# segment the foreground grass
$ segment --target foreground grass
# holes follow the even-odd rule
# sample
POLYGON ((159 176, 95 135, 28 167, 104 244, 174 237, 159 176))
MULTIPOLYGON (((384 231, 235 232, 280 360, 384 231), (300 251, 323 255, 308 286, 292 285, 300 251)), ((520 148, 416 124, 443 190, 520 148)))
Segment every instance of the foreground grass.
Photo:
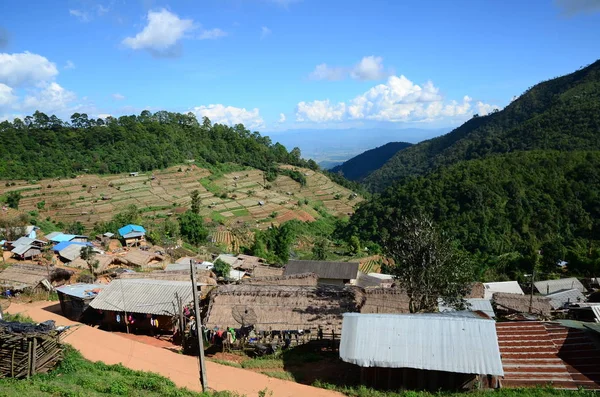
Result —
POLYGON ((7 397, 49 397, 98 397, 102 396, 157 397, 233 397, 237 395, 227 392, 199 393, 177 387, 172 381, 157 374, 129 369, 121 365, 107 365, 101 362, 94 363, 84 359, 79 352, 67 346, 64 359, 58 367, 49 374, 36 375, 28 379, 21 380, 9 379, 0 379, 0 396, 7 397))
POLYGON ((597 393, 593 391, 577 390, 579 391, 567 390, 560 390, 549 387, 508 389, 487 390, 467 392, 442 392, 434 393, 423 391, 407 391, 399 392, 379 391, 362 386, 356 387, 343 387, 327 383, 316 381, 312 386, 340 392, 351 397, 598 397, 597 393))

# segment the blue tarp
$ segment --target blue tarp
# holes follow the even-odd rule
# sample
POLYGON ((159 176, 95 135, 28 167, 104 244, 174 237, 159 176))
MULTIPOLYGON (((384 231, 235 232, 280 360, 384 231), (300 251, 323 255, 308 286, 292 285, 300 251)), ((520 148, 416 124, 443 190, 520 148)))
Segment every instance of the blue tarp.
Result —
POLYGON ((121 236, 123 236, 129 233, 134 232, 140 232, 145 234, 146 230, 142 226, 130 224, 119 229, 118 231, 121 236))
POLYGON ((93 246, 91 243, 87 242, 75 242, 67 241, 63 241, 53 246, 53 250, 58 252, 61 251, 71 245, 89 246, 93 246))

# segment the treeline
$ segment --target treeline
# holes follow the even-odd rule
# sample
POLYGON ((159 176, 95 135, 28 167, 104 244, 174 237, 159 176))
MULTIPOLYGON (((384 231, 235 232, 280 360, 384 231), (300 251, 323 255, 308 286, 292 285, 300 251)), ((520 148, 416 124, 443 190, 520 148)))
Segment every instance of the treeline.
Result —
POLYGON ((32 116, 0 123, 0 179, 34 179, 48 177, 63 177, 84 172, 104 174, 161 169, 193 159, 199 165, 210 165, 229 162, 266 170, 275 168, 276 163, 289 164, 318 170, 318 165, 312 160, 304 161, 298 148, 289 151, 281 144, 272 142, 270 138, 248 130, 241 124, 231 127, 219 124, 213 124, 205 116, 200 123, 192 113, 185 114, 162 111, 154 113, 145 110, 138 116, 122 116, 118 118, 94 119, 85 114, 74 113, 69 123, 37 111, 32 116))
POLYGON ((531 272, 533 264, 537 262, 536 253, 541 250, 540 271, 549 274, 558 270, 557 263, 567 260, 570 273, 590 276, 600 274, 600 151, 531 151, 492 156, 479 160, 464 161, 423 176, 406 178, 380 195, 362 204, 348 223, 337 229, 336 236, 347 241, 356 236, 364 243, 380 244, 392 226, 389 220, 398 219, 397 214, 423 213, 431 216, 439 227, 456 240, 480 263, 481 277, 490 279, 517 278, 531 272))
POLYGON ((531 88, 501 111, 497 111, 485 116, 476 116, 446 135, 417 144, 400 151, 383 166, 366 177, 363 182, 372 190, 381 192, 395 181, 410 176, 421 175, 443 166, 450 165, 460 161, 483 158, 491 155, 530 150, 558 150, 562 151, 583 150, 600 150, 600 60, 589 66, 570 74, 538 84, 531 88))

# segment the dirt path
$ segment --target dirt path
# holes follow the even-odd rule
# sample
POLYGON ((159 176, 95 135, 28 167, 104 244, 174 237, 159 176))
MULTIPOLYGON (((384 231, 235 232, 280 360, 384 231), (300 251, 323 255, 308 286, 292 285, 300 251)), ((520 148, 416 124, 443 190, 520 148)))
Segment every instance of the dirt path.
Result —
MULTIPOLYGON (((84 357, 92 361, 102 361, 108 364, 121 364, 131 369, 155 372, 169 378, 179 386, 198 391, 200 387, 198 377, 198 362, 196 358, 175 353, 165 349, 145 344, 114 334, 84 325, 79 325, 64 340, 70 344, 82 353, 84 357)), ((309 396, 314 397, 341 397, 339 393, 274 378, 237 368, 206 362, 209 387, 216 390, 228 390, 251 397, 258 396, 258 392, 266 388, 273 392, 273 397, 309 396)), ((27 314, 36 321, 54 320, 59 325, 75 325, 80 324, 72 321, 56 313, 60 306, 55 302, 37 302, 30 304, 11 304, 7 311, 12 314, 19 313, 27 314)))

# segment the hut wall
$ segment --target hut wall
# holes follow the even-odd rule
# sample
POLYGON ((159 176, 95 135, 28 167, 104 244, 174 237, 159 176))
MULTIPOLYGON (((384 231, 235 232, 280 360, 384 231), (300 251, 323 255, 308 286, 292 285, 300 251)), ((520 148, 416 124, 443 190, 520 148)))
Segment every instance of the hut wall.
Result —
POLYGON ((84 299, 75 297, 58 292, 59 299, 62 312, 64 316, 70 319, 75 321, 79 321, 83 317, 83 313, 87 310, 92 299, 84 299))
POLYGON ((364 303, 359 313, 383 313, 396 314, 409 313, 409 303, 408 296, 401 290, 389 288, 365 288, 365 299, 364 303))
POLYGON ((477 375, 440 371, 426 370, 422 370, 410 368, 388 368, 372 367, 370 368, 361 368, 361 384, 377 389, 384 390, 412 389, 436 392, 440 390, 460 390, 473 388, 477 375))
POLYGON ((323 278, 319 278, 318 280, 318 284, 327 285, 345 286, 345 282, 344 280, 336 279, 323 278))
MULTIPOLYGON (((169 333, 173 331, 173 319, 171 316, 139 314, 135 313, 132 314, 128 313, 127 316, 131 315, 134 321, 129 324, 129 331, 134 333, 138 332, 143 333, 153 332, 162 333, 169 333), (151 319, 155 319, 158 320, 158 327, 156 327, 151 324, 151 319)), ((124 321, 125 317, 123 312, 109 311, 102 311, 100 323, 101 326, 110 330, 115 330, 126 331, 127 327, 124 321), (119 315, 120 321, 116 320, 119 315)))

